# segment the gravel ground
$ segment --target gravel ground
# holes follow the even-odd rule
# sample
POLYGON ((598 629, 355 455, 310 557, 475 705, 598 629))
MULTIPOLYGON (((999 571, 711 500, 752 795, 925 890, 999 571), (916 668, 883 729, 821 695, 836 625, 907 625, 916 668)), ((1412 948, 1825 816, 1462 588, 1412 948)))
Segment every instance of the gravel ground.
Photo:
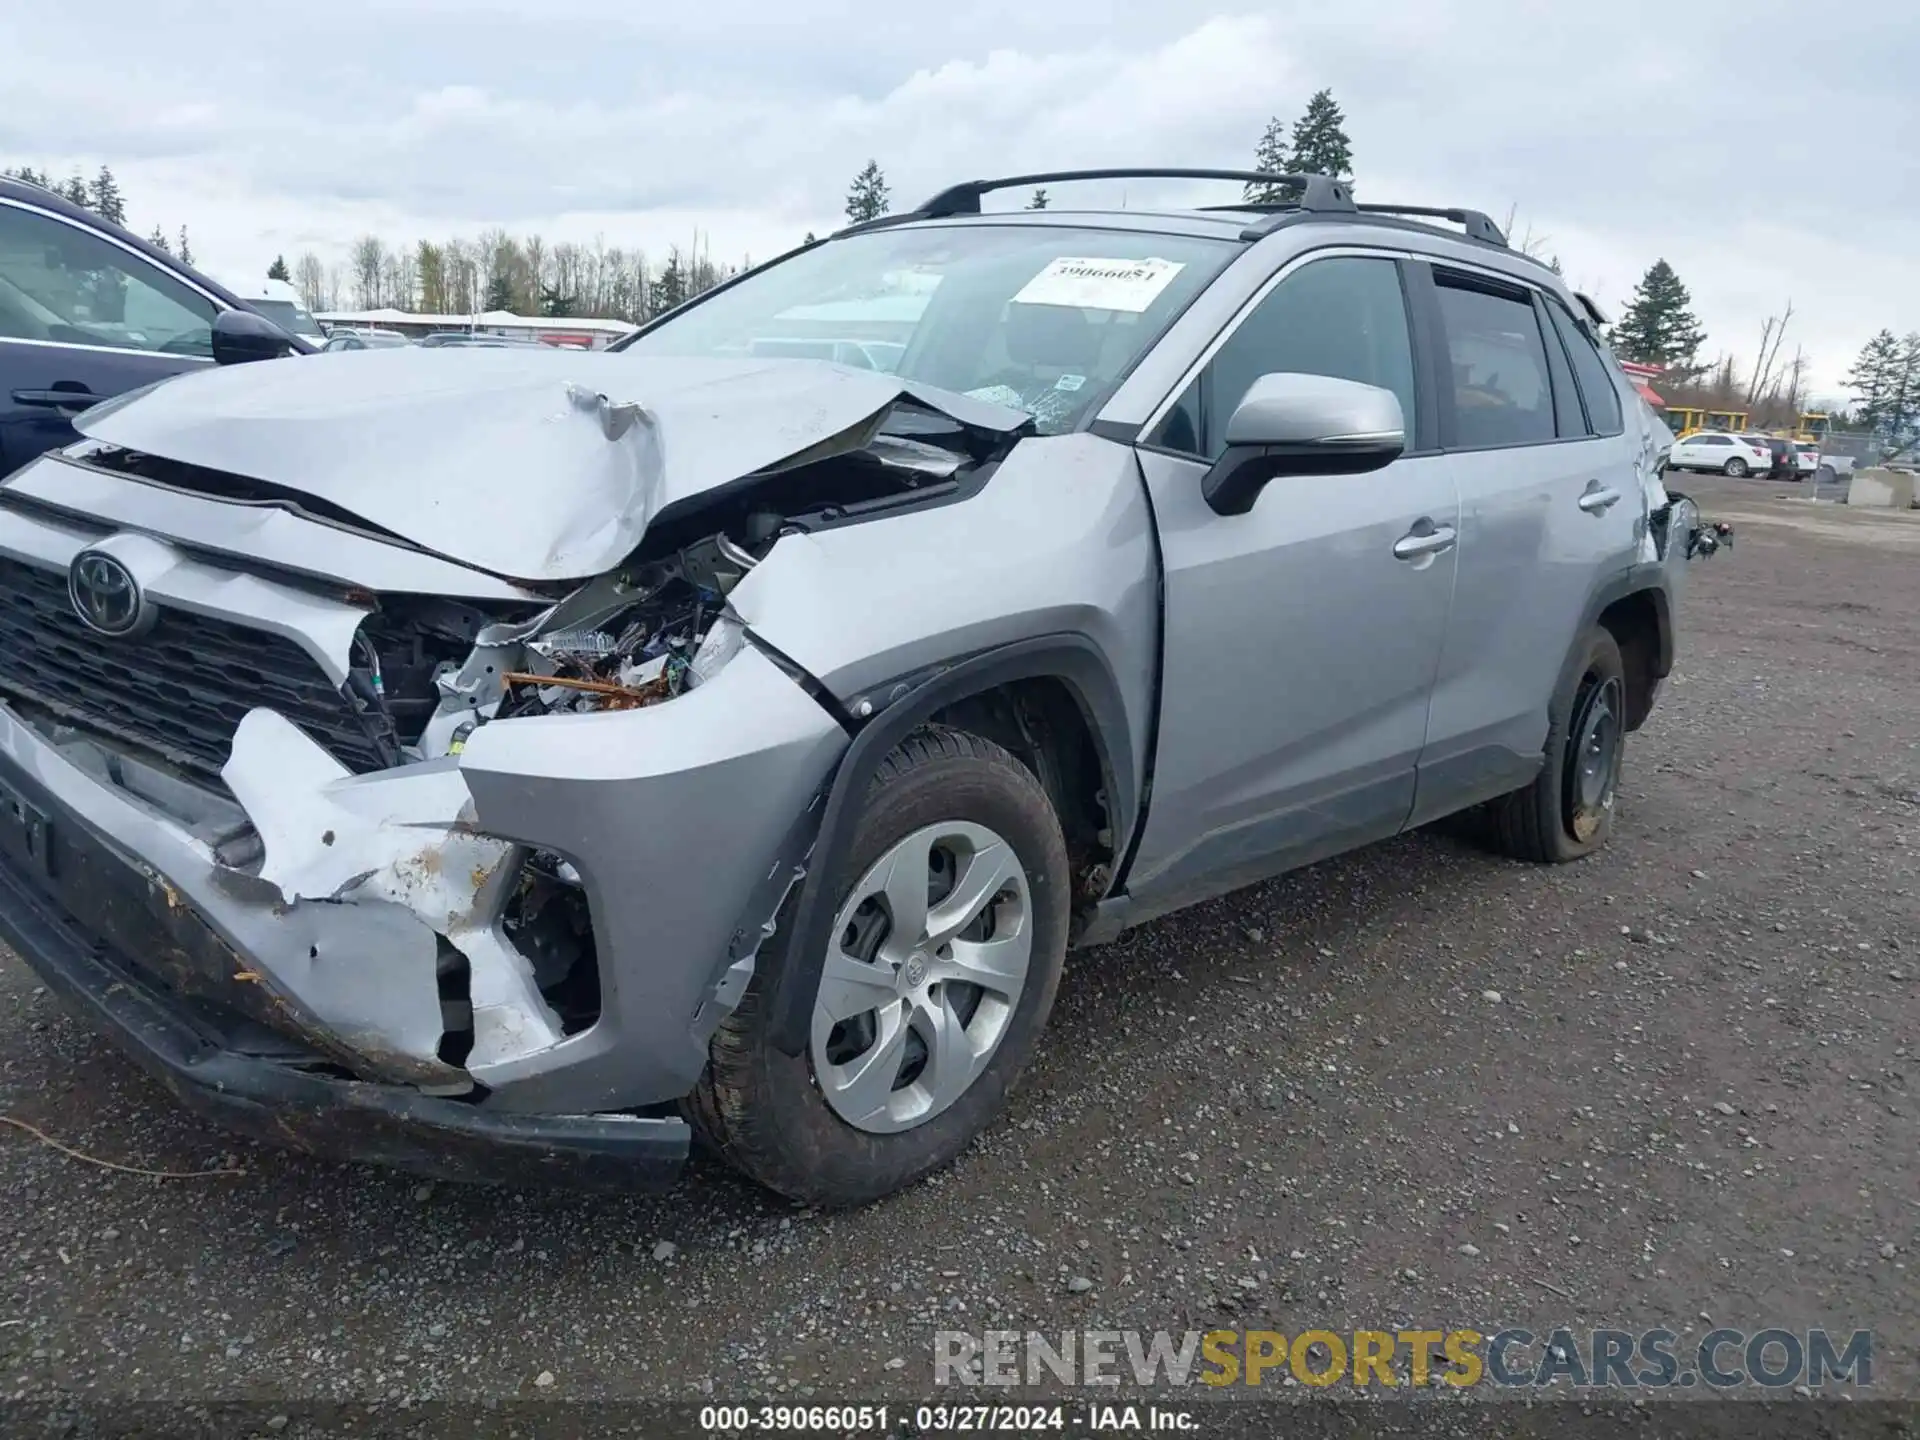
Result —
POLYGON ((1631 741, 1620 828, 1602 856, 1552 871, 1497 861, 1437 835, 1412 835, 1165 920, 1072 962, 1042 1055, 1005 1121, 947 1175, 862 1214, 813 1215, 701 1165, 669 1196, 629 1200, 449 1187, 257 1149, 189 1120, 0 952, 0 1109, 93 1156, 163 1170, 242 1166, 239 1175, 159 1181, 101 1170, 1 1129, 0 1395, 357 1399, 483 1395, 866 1399, 927 1392, 935 1328, 1308 1328, 1672 1326, 1688 1342, 1714 1326, 1873 1328, 1878 1394, 1920 1394, 1920 1172, 1915 1143, 1920 1071, 1920 631, 1920 518, 1808 506, 1792 488, 1702 480, 1687 487, 1739 527, 1736 550, 1695 568, 1679 668, 1649 726, 1631 741))

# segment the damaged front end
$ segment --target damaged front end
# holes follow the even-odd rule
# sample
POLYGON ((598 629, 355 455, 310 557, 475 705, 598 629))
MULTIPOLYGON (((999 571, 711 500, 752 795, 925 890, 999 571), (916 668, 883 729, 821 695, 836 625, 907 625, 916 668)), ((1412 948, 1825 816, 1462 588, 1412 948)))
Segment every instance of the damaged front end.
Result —
MULTIPOLYGON (((879 409, 854 415, 819 405, 819 433, 758 467, 693 489, 656 474, 639 540, 618 563, 582 578, 506 578, 424 535, 376 525, 309 488, 211 467, 205 446, 166 459, 103 434, 0 485, 0 762, 0 908, 0 931, 53 983, 94 1009, 181 1094, 284 1143, 325 1149, 306 1122, 266 1116, 284 1085, 318 1086, 312 1106, 492 1146, 503 1127, 536 1154, 685 1151, 675 1104, 699 1077, 710 1032, 743 991, 774 915, 804 870, 822 792, 848 740, 835 708, 782 658, 755 645, 727 596, 785 535, 947 497, 983 480, 1023 423, 979 405, 958 418, 889 381, 879 409), (129 584, 142 606, 140 628, 117 634, 87 611, 86 575, 129 584)), ((566 381, 552 424, 587 423, 619 453, 672 453, 670 419, 566 381)), ((528 537, 543 565, 592 530, 577 515, 528 537)), ((343 1147, 431 1170, 406 1144, 343 1147)), ((468 527, 475 553, 501 541, 468 527)))
MULTIPOLYGON (((371 729, 397 748, 399 764, 362 775, 274 709, 254 708, 239 722, 221 778, 254 827, 259 859, 249 867, 290 910, 306 905, 396 907, 426 927, 437 940, 432 969, 354 978, 361 1005, 330 993, 318 1007, 335 1023, 355 1017, 333 1037, 443 1093, 459 1093, 505 1066, 522 1064, 598 1023, 603 1007, 600 943, 581 865, 618 868, 571 835, 549 848, 509 838, 528 822, 520 813, 480 816, 468 781, 491 750, 468 751, 483 726, 596 716, 608 745, 646 745, 658 733, 614 718, 668 703, 716 681, 745 646, 745 629, 726 611, 726 592, 757 561, 723 533, 671 556, 599 578, 525 622, 473 619, 466 655, 424 664, 450 635, 444 613, 404 631, 367 624, 356 638, 347 687, 371 729), (379 1033, 369 1037, 360 1009, 378 996, 379 1033)), ((566 784, 565 759, 579 744, 553 729, 552 781, 566 784)), ((310 974, 290 988, 310 1003, 318 999, 310 974)), ((634 824, 672 824, 671 813, 648 816, 636 806, 634 824)), ((823 712, 811 728, 824 736, 835 727, 823 712)))

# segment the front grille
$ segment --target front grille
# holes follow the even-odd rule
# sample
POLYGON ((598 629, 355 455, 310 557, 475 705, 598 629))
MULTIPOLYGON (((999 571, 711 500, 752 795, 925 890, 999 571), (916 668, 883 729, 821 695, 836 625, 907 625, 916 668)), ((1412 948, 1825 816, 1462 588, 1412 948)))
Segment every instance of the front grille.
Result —
POLYGON ((216 774, 229 756, 232 735, 249 709, 270 707, 305 731, 351 769, 362 773, 391 763, 376 734, 310 655, 290 638, 163 605, 154 628, 136 639, 119 639, 99 634, 80 621, 68 599, 66 574, 0 557, 0 687, 81 724, 135 743, 179 764, 216 774))

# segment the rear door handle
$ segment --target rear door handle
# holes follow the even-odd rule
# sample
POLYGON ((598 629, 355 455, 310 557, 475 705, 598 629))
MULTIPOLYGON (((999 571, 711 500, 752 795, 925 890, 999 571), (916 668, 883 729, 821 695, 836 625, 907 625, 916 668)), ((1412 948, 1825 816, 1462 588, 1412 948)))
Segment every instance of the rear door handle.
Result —
POLYGON ((1403 560, 1416 560, 1426 556, 1436 555, 1452 548, 1458 539, 1455 527, 1443 525, 1422 530, 1417 528, 1401 538, 1392 546, 1394 557, 1403 560))
POLYGON ((1617 490, 1609 488, 1592 488, 1585 492, 1577 502, 1580 509, 1590 514, 1602 514, 1621 499, 1621 493, 1617 490))
POLYGON ((62 409, 83 410, 98 402, 101 397, 90 390, 80 389, 48 389, 44 390, 18 389, 11 392, 12 401, 20 405, 62 409))

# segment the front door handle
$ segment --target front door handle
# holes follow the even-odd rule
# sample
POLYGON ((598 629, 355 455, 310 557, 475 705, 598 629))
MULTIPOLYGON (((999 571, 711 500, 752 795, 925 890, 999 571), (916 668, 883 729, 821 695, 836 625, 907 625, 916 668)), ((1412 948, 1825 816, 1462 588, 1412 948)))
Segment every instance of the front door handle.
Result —
POLYGON ((83 410, 97 403, 101 397, 88 389, 48 389, 44 390, 18 389, 11 392, 11 399, 18 405, 63 409, 83 410))
POLYGON ((1428 521, 1425 528, 1416 528, 1395 542, 1392 548, 1395 558, 1410 561, 1442 553, 1454 547, 1458 534, 1453 526, 1432 526, 1428 521))
POLYGON ((1609 488, 1590 488, 1577 501, 1580 510, 1590 514, 1602 514, 1622 498, 1618 490, 1609 488))

